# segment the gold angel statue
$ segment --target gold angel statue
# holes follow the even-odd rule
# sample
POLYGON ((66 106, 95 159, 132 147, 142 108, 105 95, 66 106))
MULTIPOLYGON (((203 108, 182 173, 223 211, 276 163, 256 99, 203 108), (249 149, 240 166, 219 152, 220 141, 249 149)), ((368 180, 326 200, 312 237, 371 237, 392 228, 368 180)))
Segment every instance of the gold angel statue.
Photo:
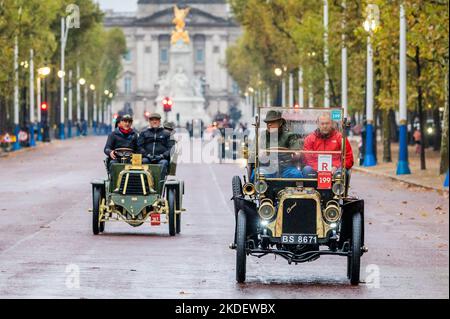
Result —
POLYGON ((185 20, 190 10, 190 8, 183 9, 179 9, 177 5, 175 5, 174 8, 174 16, 175 16, 172 22, 175 24, 175 29, 172 33, 171 42, 173 44, 177 43, 180 39, 184 42, 186 43, 190 43, 190 40, 188 32, 184 30, 185 26, 186 25, 185 20))

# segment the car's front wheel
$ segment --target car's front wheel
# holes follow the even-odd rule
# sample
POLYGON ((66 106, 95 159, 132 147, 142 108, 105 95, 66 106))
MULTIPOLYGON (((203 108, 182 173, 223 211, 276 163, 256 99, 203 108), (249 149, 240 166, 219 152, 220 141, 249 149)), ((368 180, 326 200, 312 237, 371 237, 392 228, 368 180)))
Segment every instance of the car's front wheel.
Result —
POLYGON ((246 241, 247 243, 246 234, 246 216, 243 210, 239 210, 237 219, 236 254, 236 279, 238 283, 244 283, 246 278, 246 258, 247 254, 246 249, 246 241))
POLYGON ((93 191, 93 224, 92 222, 94 236, 99 234, 99 233, 104 231, 105 226, 105 222, 104 221, 100 221, 100 206, 102 198, 102 193, 100 187, 95 187, 93 191))
POLYGON ((352 221, 352 235, 350 248, 351 256, 348 257, 347 270, 348 276, 352 285, 358 285, 360 280, 360 267, 362 235, 362 218, 361 213, 358 212, 353 214, 352 221))

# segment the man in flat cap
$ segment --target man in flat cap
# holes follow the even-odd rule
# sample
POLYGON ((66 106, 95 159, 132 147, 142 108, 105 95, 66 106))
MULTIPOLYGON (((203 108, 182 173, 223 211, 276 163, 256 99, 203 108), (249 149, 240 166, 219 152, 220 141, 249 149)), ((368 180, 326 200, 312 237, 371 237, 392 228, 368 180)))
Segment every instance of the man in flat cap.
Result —
MULTIPOLYGON (((287 129, 285 119, 283 119, 281 112, 274 110, 268 111, 264 120, 267 127, 266 131, 261 133, 259 142, 260 150, 260 159, 261 173, 264 173, 268 177, 299 178, 303 177, 301 170, 294 165, 294 160, 300 160, 300 155, 293 152, 289 152, 289 150, 300 150, 300 140, 297 134, 291 132, 287 129), (262 152, 261 148, 267 150, 262 152), (270 152, 269 150, 274 150, 274 152, 270 152)), ((252 175, 252 181, 254 176, 254 171, 252 175)))
POLYGON ((143 155, 143 164, 158 164, 162 166, 161 179, 164 179, 167 174, 170 159, 171 149, 174 144, 172 140, 170 132, 163 127, 161 127, 161 115, 157 113, 154 113, 149 116, 149 127, 140 133, 137 143, 139 152, 143 155))

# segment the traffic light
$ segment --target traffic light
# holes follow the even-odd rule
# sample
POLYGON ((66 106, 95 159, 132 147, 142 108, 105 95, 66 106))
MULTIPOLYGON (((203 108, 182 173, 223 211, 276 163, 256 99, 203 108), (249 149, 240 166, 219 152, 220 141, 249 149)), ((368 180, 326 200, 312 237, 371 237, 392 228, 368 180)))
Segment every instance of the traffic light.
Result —
POLYGON ((40 106, 41 114, 41 119, 44 124, 48 119, 48 106, 47 102, 42 102, 40 106))
POLYGON ((173 104, 172 100, 168 97, 165 97, 163 100, 163 104, 164 112, 171 112, 173 104))
POLYGON ((41 116, 41 124, 43 141, 46 142, 50 142, 49 126, 48 119, 48 103, 46 102, 42 102, 40 106, 41 116))

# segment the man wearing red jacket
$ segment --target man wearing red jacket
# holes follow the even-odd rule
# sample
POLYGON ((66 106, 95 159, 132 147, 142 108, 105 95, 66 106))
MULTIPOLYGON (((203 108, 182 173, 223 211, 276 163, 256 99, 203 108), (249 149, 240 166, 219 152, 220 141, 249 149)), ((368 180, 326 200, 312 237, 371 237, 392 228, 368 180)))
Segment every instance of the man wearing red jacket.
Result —
MULTIPOLYGON (((318 129, 316 130, 305 138, 303 150, 306 151, 342 151, 342 134, 333 127, 333 123, 329 112, 325 112, 318 117, 318 129)), ((304 162, 305 166, 303 169, 303 177, 315 177, 318 169, 318 160, 319 154, 305 153, 304 156, 304 162)), ((351 146, 348 140, 346 138, 346 150, 345 165, 346 169, 351 169, 354 163, 353 158, 353 154, 351 146)), ((333 174, 342 167, 340 154, 332 154, 332 170, 333 174)))

